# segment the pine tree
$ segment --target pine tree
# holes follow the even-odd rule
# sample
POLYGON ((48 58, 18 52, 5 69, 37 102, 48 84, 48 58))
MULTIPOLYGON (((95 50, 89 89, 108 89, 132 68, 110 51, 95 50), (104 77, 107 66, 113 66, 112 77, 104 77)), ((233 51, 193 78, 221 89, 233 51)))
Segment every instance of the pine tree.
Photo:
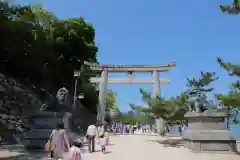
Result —
MULTIPOLYGON (((218 94, 216 95, 217 99, 219 99, 223 104, 232 108, 239 108, 240 106, 240 82, 238 79, 237 81, 233 83, 230 85, 230 89, 228 93, 226 94, 218 94)), ((239 78, 240 76, 240 65, 222 61, 222 59, 221 58, 217 58, 217 61, 220 65, 223 68, 227 71, 230 76, 234 76, 239 78)))
MULTIPOLYGON (((233 118, 233 122, 236 123, 238 122, 236 118, 236 114, 238 113, 238 109, 240 108, 240 82, 238 79, 237 81, 233 83, 230 85, 228 93, 224 94, 216 94, 216 98, 221 101, 221 103, 226 107, 222 109, 226 109, 228 114, 228 127, 230 123, 230 118, 233 118)), ((218 56, 217 61, 223 69, 224 69, 228 72, 229 76, 240 77, 240 65, 238 64, 233 64, 229 62, 225 62, 220 58, 218 56)))
POLYGON ((216 73, 214 72, 201 72, 200 78, 195 78, 189 79, 188 77, 187 82, 188 80, 187 86, 189 87, 193 87, 197 89, 202 92, 210 92, 215 88, 209 88, 209 85, 213 82, 219 79, 219 77, 216 77, 216 73))

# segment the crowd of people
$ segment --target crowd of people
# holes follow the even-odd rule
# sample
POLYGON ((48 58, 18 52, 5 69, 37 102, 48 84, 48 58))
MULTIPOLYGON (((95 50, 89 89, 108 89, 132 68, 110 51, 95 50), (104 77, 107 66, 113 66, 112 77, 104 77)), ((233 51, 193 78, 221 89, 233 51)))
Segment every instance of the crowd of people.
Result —
MULTIPOLYGON (((80 148, 82 147, 82 143, 83 142, 79 141, 70 142, 68 135, 62 123, 61 123, 56 126, 56 127, 52 132, 48 141, 45 147, 45 150, 49 153, 51 157, 57 160, 81 160, 82 155, 81 152, 80 148)), ((118 134, 134 134, 136 130, 140 130, 142 126, 140 125, 142 124, 134 124, 136 125, 120 123, 103 124, 94 123, 90 125, 89 124, 86 134, 86 138, 88 145, 88 149, 90 153, 95 152, 95 144, 99 144, 104 154, 106 151, 106 146, 108 145, 109 139, 109 133, 118 134), (98 143, 95 143, 97 139, 98 143)))
MULTIPOLYGON (((68 136, 67 132, 64 128, 64 125, 60 122, 52 132, 50 136, 48 141, 45 146, 45 151, 48 152, 50 157, 55 159, 58 160, 82 160, 82 156, 80 148, 82 147, 82 141, 76 140, 72 142, 70 140, 68 136)), ((97 126, 96 124, 93 124, 88 127, 87 131, 86 136, 88 143, 89 152, 94 152, 95 150, 95 140, 98 136, 100 139, 100 144, 104 153, 105 149, 105 145, 108 143, 106 141, 104 128, 102 124, 97 126)))
MULTIPOLYGON (((66 131, 63 124, 61 123, 60 122, 52 132, 48 141, 45 147, 45 150, 50 153, 51 158, 53 158, 57 160, 81 160, 81 152, 80 148, 82 147, 82 143, 83 142, 79 141, 70 142, 66 131)), ((99 144, 101 148, 103 153, 105 153, 107 144, 108 144, 109 140, 109 133, 111 132, 114 134, 134 134, 134 133, 137 129, 141 129, 139 124, 133 125, 125 124, 121 123, 103 124, 92 123, 94 124, 89 125, 86 133, 86 137, 88 144, 88 149, 90 153, 95 151, 96 140, 98 140, 98 144, 99 144)))
POLYGON ((139 124, 131 125, 133 124, 116 123, 114 123, 109 125, 108 126, 107 131, 109 132, 113 132, 115 135, 116 133, 123 134, 134 134, 135 131, 140 129, 141 127, 141 125, 139 124))

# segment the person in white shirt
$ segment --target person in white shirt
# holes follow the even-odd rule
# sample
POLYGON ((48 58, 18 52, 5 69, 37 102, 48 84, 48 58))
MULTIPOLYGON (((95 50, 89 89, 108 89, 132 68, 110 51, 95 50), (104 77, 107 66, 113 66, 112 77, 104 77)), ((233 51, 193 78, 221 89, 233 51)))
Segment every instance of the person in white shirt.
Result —
POLYGON ((104 125, 102 124, 100 124, 98 128, 98 136, 100 137, 104 135, 105 130, 104 129, 104 125))
POLYGON ((95 152, 95 138, 97 134, 97 128, 95 124, 93 124, 89 126, 87 130, 88 147, 89 151, 90 152, 95 152))

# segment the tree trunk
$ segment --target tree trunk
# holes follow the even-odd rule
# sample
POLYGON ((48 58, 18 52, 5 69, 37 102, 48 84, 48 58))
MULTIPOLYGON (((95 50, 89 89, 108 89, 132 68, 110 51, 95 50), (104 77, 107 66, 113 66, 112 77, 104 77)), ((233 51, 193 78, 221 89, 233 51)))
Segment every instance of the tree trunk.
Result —
POLYGON ((157 131, 159 135, 164 136, 165 134, 165 123, 163 119, 161 117, 157 117, 156 120, 156 125, 157 131))
POLYGON ((231 114, 230 111, 231 111, 229 106, 227 106, 227 115, 228 113, 227 118, 227 127, 230 131, 230 120, 231 116, 230 118, 231 114))

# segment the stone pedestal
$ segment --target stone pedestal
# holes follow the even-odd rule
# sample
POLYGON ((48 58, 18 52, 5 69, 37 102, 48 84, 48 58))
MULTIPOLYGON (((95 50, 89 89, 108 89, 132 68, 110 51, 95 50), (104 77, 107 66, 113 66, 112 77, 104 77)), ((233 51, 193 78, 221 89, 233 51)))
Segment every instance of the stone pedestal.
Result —
POLYGON ((236 140, 232 137, 230 132, 227 128, 227 126, 225 122, 225 117, 227 117, 226 113, 209 110, 210 111, 206 111, 203 113, 191 112, 185 113, 185 117, 188 121, 188 125, 185 130, 183 134, 183 138, 185 142, 185 147, 186 147, 194 151, 200 152, 207 151, 214 152, 212 151, 223 152, 231 152, 235 151, 236 145, 236 140))
POLYGON ((31 117, 33 128, 28 132, 26 134, 24 138, 24 144, 26 148, 33 149, 40 149, 44 148, 45 145, 47 140, 48 140, 51 133, 58 123, 62 122, 64 124, 64 128, 68 131, 70 130, 71 124, 71 120, 72 114, 67 112, 40 112, 35 115, 31 117))

